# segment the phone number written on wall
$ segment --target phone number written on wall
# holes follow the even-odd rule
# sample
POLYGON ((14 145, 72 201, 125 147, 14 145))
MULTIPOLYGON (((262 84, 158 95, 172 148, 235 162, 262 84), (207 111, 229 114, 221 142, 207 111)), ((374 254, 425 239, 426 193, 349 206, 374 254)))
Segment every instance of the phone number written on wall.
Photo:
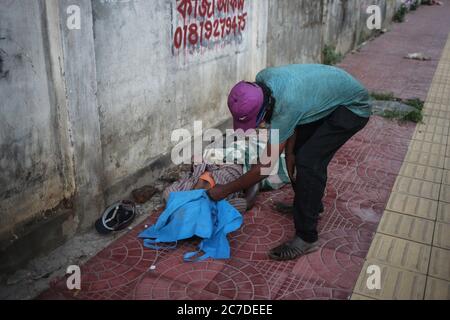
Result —
POLYGON ((215 41, 219 41, 228 37, 240 35, 246 29, 248 13, 244 11, 245 4, 245 0, 177 0, 177 10, 184 22, 183 26, 178 26, 175 31, 173 44, 175 49, 183 49, 189 46, 205 45, 205 42, 215 41))

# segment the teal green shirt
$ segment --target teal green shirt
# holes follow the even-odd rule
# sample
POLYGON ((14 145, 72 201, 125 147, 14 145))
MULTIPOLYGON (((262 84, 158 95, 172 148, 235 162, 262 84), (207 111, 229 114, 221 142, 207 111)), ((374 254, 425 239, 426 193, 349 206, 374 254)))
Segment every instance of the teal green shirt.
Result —
POLYGON ((280 143, 285 142, 293 135, 297 126, 314 122, 327 116, 340 106, 346 107, 359 116, 368 118, 371 114, 371 109, 369 93, 363 85, 344 70, 330 66, 315 64, 304 64, 300 65, 290 65, 273 68, 268 68, 260 72, 255 81, 264 83, 271 89, 276 102, 271 124, 271 129, 279 129, 280 143))

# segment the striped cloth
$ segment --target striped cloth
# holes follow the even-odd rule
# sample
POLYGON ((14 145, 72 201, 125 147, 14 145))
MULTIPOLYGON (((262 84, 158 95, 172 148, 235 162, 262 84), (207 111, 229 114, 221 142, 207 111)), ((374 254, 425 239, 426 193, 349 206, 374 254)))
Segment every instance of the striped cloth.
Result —
MULTIPOLYGON (((237 141, 231 138, 225 149, 220 144, 212 145, 205 150, 204 157, 206 163, 220 163, 227 162, 243 164, 243 174, 247 173, 251 168, 252 164, 256 163, 256 159, 258 159, 258 155, 264 151, 267 145, 267 141, 268 137, 264 135, 260 135, 256 136, 250 136, 246 138, 248 140, 237 139, 237 141)), ((284 152, 280 157, 278 164, 270 176, 263 180, 260 185, 261 190, 277 190, 290 183, 284 152)))
MULTIPOLYGON (((243 166, 234 164, 228 165, 230 164, 219 165, 202 163, 204 164, 195 165, 192 174, 187 178, 177 181, 165 189, 163 193, 163 199, 167 202, 168 199, 171 192, 187 191, 192 190, 198 182, 201 175, 206 171, 211 172, 216 184, 227 184, 240 178, 243 174, 243 166)), ((225 199, 242 214, 246 212, 247 208, 247 202, 242 192, 238 192, 230 195, 225 199)))
MULTIPOLYGON (((216 184, 227 184, 236 180, 249 171, 254 160, 257 158, 259 150, 264 150, 267 144, 267 137, 260 136, 256 137, 249 137, 246 142, 241 140, 235 141, 231 139, 226 148, 223 148, 223 142, 218 142, 209 146, 205 151, 203 157, 205 163, 199 165, 195 165, 193 172, 188 178, 179 180, 167 188, 163 193, 163 197, 166 202, 171 192, 184 191, 192 190, 199 180, 199 177, 206 171, 211 172, 216 184), (230 163, 239 163, 237 164, 228 164, 230 163)), ((277 190, 290 183, 284 154, 282 154, 275 172, 260 183, 260 190, 277 190)), ((243 192, 240 192, 229 195, 226 200, 232 205, 241 213, 245 213, 247 209, 247 201, 243 192)))

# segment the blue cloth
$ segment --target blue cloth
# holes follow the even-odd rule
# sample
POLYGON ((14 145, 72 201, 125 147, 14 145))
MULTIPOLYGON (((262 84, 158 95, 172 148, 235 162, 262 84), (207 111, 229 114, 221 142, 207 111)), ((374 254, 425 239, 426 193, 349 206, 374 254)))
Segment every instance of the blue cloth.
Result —
POLYGON ((227 238, 227 234, 240 228, 243 221, 242 215, 226 201, 215 202, 210 199, 205 190, 195 190, 184 192, 174 192, 170 194, 165 211, 161 215, 156 224, 141 233, 139 237, 144 239, 144 245, 149 248, 158 249, 158 243, 174 242, 191 238, 195 236, 203 238, 198 251, 185 254, 185 261, 204 260, 210 257, 217 259, 226 259, 230 258, 230 248, 227 238), (202 251, 206 254, 197 259, 192 258, 202 251))
POLYGON ((314 122, 331 114, 337 107, 344 106, 359 116, 367 118, 371 115, 370 97, 368 92, 362 84, 345 71, 335 67, 317 64, 303 64, 299 65, 290 65, 266 69, 257 74, 256 81, 264 83, 271 89, 276 102, 271 124, 271 129, 279 129, 280 143, 284 142, 292 136, 297 126, 314 122))

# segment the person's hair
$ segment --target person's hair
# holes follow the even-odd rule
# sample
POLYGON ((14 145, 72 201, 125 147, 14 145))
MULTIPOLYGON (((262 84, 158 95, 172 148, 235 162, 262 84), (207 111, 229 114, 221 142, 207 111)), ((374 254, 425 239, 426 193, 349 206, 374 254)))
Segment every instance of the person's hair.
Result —
POLYGON ((276 101, 272 94, 272 92, 270 88, 262 82, 256 82, 257 85, 262 88, 264 95, 264 101, 263 108, 265 108, 266 112, 264 119, 266 123, 270 124, 273 116, 276 101))

